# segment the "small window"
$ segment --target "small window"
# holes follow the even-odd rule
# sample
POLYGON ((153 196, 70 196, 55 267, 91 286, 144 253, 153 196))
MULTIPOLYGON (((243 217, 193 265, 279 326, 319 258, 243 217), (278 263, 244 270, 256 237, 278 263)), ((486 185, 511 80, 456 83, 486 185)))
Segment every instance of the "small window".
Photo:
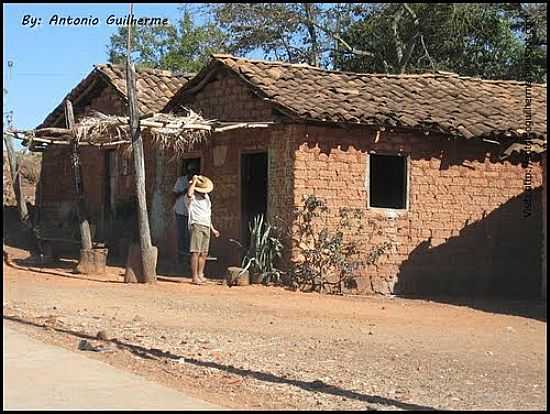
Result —
POLYGON ((399 209, 407 209, 407 158, 403 156, 369 154, 369 207, 399 209))

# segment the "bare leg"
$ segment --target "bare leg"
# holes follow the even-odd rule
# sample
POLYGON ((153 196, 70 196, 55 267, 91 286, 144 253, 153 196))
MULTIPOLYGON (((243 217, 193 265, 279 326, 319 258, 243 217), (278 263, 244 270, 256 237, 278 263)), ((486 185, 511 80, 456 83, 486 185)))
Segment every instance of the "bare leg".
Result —
POLYGON ((192 280, 194 282, 200 282, 199 273, 199 253, 197 253, 193 252, 192 254, 191 252, 191 260, 192 280))
POLYGON ((204 276, 204 272, 207 254, 201 253, 199 257, 198 258, 198 278, 203 281, 207 279, 204 276))

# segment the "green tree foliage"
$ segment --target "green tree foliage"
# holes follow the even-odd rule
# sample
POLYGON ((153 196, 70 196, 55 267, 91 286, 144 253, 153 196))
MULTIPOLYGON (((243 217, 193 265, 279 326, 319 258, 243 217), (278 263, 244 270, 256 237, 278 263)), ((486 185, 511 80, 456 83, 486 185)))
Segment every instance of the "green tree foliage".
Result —
MULTIPOLYGON (((198 25, 193 22, 191 11, 184 9, 181 16, 176 25, 151 27, 143 26, 137 26, 133 28, 132 47, 132 60, 139 66, 186 72, 198 72, 209 59, 210 54, 222 52, 224 48, 225 36, 215 25, 209 23, 198 25)), ((110 63, 125 63, 127 48, 127 27, 120 27, 118 32, 111 36, 110 43, 107 48, 110 63)))
POLYGON ((311 65, 323 67, 334 67, 335 59, 339 52, 341 40, 338 35, 342 29, 348 27, 364 10, 373 7, 368 3, 214 3, 207 5, 206 9, 228 38, 227 48, 230 53, 242 56, 254 51, 263 53, 265 57, 295 63, 307 63, 311 65))
POLYGON ((261 50, 265 56, 294 63, 303 62, 316 63, 319 58, 320 40, 317 36, 317 30, 311 25, 307 25, 304 17, 308 12, 313 21, 317 19, 320 11, 319 4, 313 3, 214 3, 208 5, 208 9, 217 23, 226 33, 228 40, 227 48, 230 53, 241 55, 257 50, 261 50))
MULTIPOLYGON (((546 4, 542 3, 276 3, 210 3, 203 6, 183 9, 183 13, 175 27, 149 28, 136 28, 135 43, 135 61, 147 66, 196 72, 207 61, 210 53, 224 51, 240 56, 263 53, 264 57, 295 63, 303 63, 332 69, 376 73, 415 73, 439 70, 456 72, 461 75, 487 78, 525 80, 527 69, 533 81, 546 82, 546 4), (210 19, 207 23, 197 24, 196 18, 201 13, 210 19), (534 30, 527 34, 525 22, 528 17, 534 30), (526 66, 526 55, 530 62, 526 66)), ((125 57, 126 43, 126 28, 122 28, 112 37, 108 50, 110 62, 119 62, 125 57)))
MULTIPOLYGON (((423 72, 434 70, 453 71, 465 76, 475 76, 491 79, 523 79, 525 68, 525 36, 523 36, 522 11, 501 4, 452 3, 436 4, 414 3, 409 5, 405 4, 390 4, 369 10, 360 20, 351 24, 342 36, 343 40, 358 49, 367 52, 363 55, 346 52, 341 55, 337 63, 338 69, 363 72, 408 73, 423 72)), ((539 45, 531 51, 536 55, 532 62, 536 80, 542 81, 546 71, 546 65, 540 57, 546 55, 539 45)), ((542 20, 538 20, 535 24, 540 25, 542 20)))

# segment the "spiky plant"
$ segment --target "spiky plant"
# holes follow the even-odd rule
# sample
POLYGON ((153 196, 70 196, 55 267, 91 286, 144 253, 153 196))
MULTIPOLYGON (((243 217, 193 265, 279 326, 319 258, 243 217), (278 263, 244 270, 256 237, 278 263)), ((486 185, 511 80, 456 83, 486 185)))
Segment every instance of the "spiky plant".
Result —
MULTIPOLYGON (((251 223, 249 223, 250 243, 243 258, 241 266, 243 269, 242 273, 248 270, 257 277, 257 281, 261 283, 279 282, 280 278, 282 272, 275 267, 276 260, 282 257, 283 244, 277 236, 277 231, 276 227, 268 222, 262 213, 254 217, 251 223)), ((241 243, 231 240, 238 244, 242 247, 241 243)))

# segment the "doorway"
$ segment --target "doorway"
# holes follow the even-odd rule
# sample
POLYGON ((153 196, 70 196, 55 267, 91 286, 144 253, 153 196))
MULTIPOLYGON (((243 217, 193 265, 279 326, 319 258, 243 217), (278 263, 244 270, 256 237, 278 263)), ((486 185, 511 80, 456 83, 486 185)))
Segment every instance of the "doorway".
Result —
POLYGON ((112 226, 113 222, 116 218, 115 204, 117 189, 118 161, 117 152, 114 150, 108 150, 105 152, 104 177, 104 201, 103 206, 104 228, 102 229, 106 233, 112 226))
MULTIPOLYGON (((178 173, 178 177, 181 176, 188 175, 188 173, 200 175, 201 171, 201 160, 200 156, 195 158, 190 158, 182 159, 181 162, 178 173)), ((188 178, 191 179, 191 177, 188 178)))
POLYGON ((268 180, 268 162, 267 151, 260 153, 256 153, 242 154, 241 159, 241 239, 246 247, 250 243, 249 224, 255 216, 262 214, 266 215, 267 210, 268 180))

